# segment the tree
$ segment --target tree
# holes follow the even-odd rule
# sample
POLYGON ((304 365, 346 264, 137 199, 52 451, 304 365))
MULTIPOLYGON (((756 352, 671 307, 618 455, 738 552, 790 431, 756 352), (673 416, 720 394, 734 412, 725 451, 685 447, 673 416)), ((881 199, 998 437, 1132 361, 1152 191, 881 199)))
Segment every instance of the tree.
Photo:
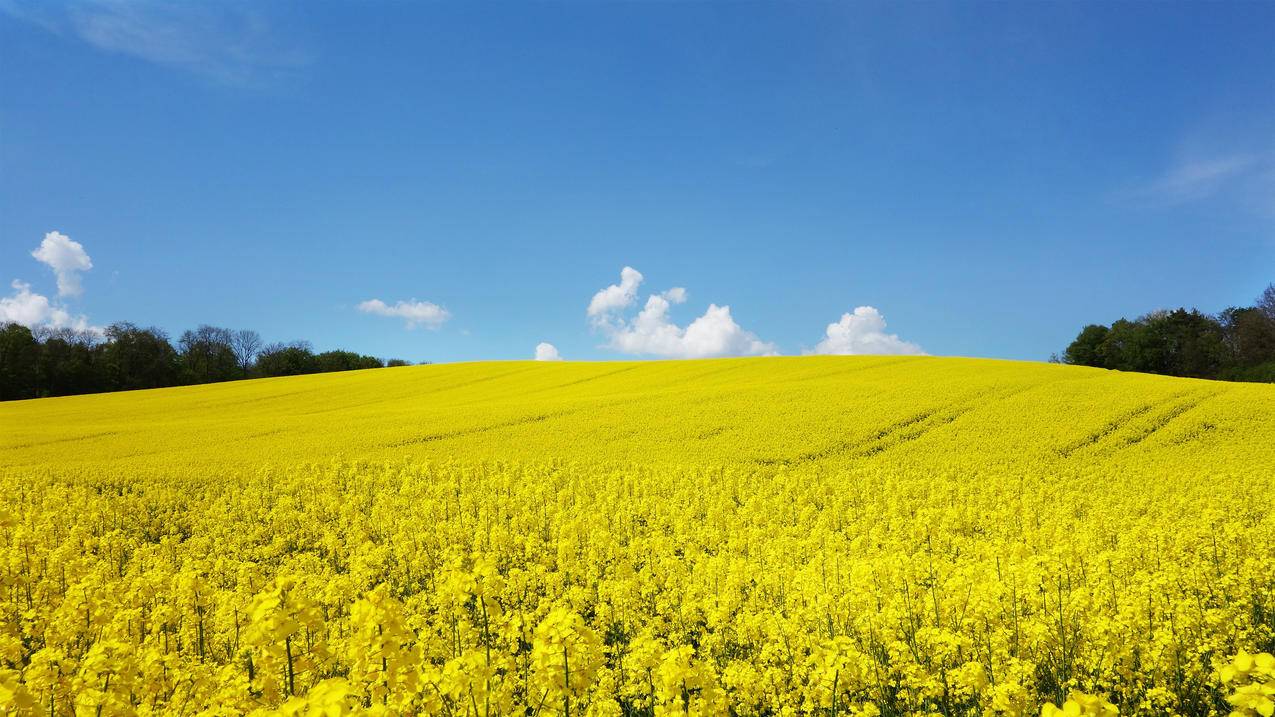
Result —
POLYGON ((1255 308, 1259 309, 1263 314, 1275 322, 1275 282, 1268 285, 1256 302, 1255 308))
MULTIPOLYGON (((1225 364, 1227 355, 1222 328, 1218 321, 1195 310, 1178 309, 1151 313, 1133 321, 1122 319, 1113 323, 1097 345, 1098 363, 1085 365, 1100 365, 1112 369, 1194 377, 1215 377, 1225 364)), ((1093 341, 1102 335, 1102 327, 1091 326, 1082 331, 1081 337, 1087 339, 1088 343, 1078 338, 1067 351, 1075 350, 1079 358, 1084 358, 1093 341)))
POLYGON ((1162 364, 1157 372, 1178 376, 1205 378, 1217 376, 1226 362, 1227 353, 1221 324, 1214 318, 1195 310, 1178 309, 1148 322, 1148 328, 1155 337, 1162 351, 1162 364))
MULTIPOLYGON (((249 330, 236 331, 207 325, 183 332, 175 349, 165 332, 157 328, 141 328, 129 322, 119 322, 102 332, 46 327, 30 328, 14 323, 0 324, 0 400, 173 386, 182 383, 202 383, 243 378, 253 371, 262 376, 284 376, 329 371, 343 371, 384 367, 387 363, 375 357, 342 350, 327 351, 316 355, 308 342, 278 343, 263 348, 259 333, 249 330)), ((409 365, 397 358, 388 365, 409 365)))
POLYGON ((256 331, 244 329, 234 332, 231 338, 231 346, 242 375, 247 376, 252 367, 263 344, 260 336, 256 331))
POLYGON ((1223 330, 1224 339, 1231 365, 1242 367, 1254 366, 1269 361, 1275 361, 1275 318, 1268 317, 1260 308, 1241 308, 1231 307, 1221 313, 1219 317, 1223 330))
POLYGON ((296 375, 312 373, 318 371, 313 351, 308 342, 295 342, 291 344, 274 343, 268 346, 262 350, 258 356, 256 366, 259 374, 266 377, 296 375))
POLYGON ((65 328, 42 328, 34 332, 42 347, 39 365, 40 394, 46 396, 59 396, 98 392, 104 390, 104 378, 100 370, 99 362, 95 357, 101 338, 93 332, 65 328))
POLYGON ((1072 364, 1098 366, 1110 369, 1192 377, 1253 381, 1275 381, 1275 284, 1271 284, 1250 308, 1230 308, 1213 317, 1195 309, 1152 312, 1132 321, 1122 318, 1109 326, 1087 325, 1064 352, 1064 361, 1072 364))
POLYGON ((7 400, 33 398, 37 396, 38 380, 37 369, 41 348, 29 328, 20 324, 9 322, 0 327, 0 400, 7 400))
POLYGON ((407 361, 402 359, 392 358, 385 362, 385 367, 399 367, 408 366, 411 364, 407 361))
POLYGON ((184 383, 206 383, 230 380, 239 376, 239 364, 233 346, 233 333, 228 329, 206 325, 201 325, 193 331, 189 330, 183 333, 179 341, 182 365, 182 379, 184 383))
POLYGON ((1075 340, 1067 347, 1062 358, 1065 363, 1076 365, 1100 367, 1104 365, 1100 348, 1110 332, 1107 326, 1091 324, 1083 328, 1075 340))
POLYGON ((376 357, 361 355, 354 352, 339 350, 322 352, 314 357, 317 372, 329 372, 376 368, 381 368, 385 365, 376 357))
POLYGON ((180 358, 169 342, 166 333, 157 328, 142 329, 128 322, 121 322, 112 325, 106 329, 106 341, 100 348, 104 379, 104 390, 124 390, 152 388, 176 385, 179 376, 180 358))
POLYGON ((1135 321, 1120 319, 1112 324, 1098 350, 1102 366, 1111 369, 1127 371, 1159 372, 1158 367, 1164 363, 1161 357, 1162 351, 1156 344, 1154 336, 1146 330, 1147 317, 1135 321))

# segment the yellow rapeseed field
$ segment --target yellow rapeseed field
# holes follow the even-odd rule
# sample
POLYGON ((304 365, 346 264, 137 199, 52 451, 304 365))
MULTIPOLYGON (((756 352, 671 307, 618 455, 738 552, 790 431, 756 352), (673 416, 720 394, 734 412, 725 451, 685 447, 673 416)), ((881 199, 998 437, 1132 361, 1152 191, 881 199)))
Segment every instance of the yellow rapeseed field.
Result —
POLYGON ((1275 386, 1216 383, 1041 364, 918 357, 796 357, 675 362, 497 363, 413 367, 0 404, 0 712, 37 715, 199 714, 721 715, 1272 715, 1275 686, 1275 386))

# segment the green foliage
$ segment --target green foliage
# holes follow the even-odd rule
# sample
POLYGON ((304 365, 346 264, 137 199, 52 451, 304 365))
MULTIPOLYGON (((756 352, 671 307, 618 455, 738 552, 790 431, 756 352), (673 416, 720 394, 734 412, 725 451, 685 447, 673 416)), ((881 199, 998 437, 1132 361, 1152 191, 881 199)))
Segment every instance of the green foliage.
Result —
POLYGON ((318 372, 315 356, 309 344, 305 342, 297 342, 290 344, 273 344, 267 347, 258 355, 256 369, 258 375, 266 377, 298 375, 318 372))
POLYGON ((1101 365, 1101 357, 1100 350, 1110 331, 1106 326, 1092 324, 1085 327, 1064 353, 1063 361, 1069 364, 1091 366, 1101 365))
POLYGON ((1275 356, 1275 316, 1269 316, 1260 309, 1255 308, 1229 308, 1219 316, 1226 333, 1229 350, 1233 353, 1239 366, 1255 366, 1275 356))
POLYGON ((1063 356, 1065 363, 1112 369, 1191 377, 1249 381, 1275 381, 1275 306, 1275 285, 1271 285, 1257 301, 1257 307, 1229 308, 1215 317, 1182 308, 1148 314, 1135 320, 1119 319, 1110 326, 1087 325, 1067 348, 1063 356))
POLYGON ((99 337, 91 333, 64 328, 37 332, 37 339, 41 341, 38 369, 38 393, 42 395, 57 396, 87 393, 99 391, 103 381, 99 362, 94 360, 99 337))
MULTIPOLYGON (((379 368, 388 365, 378 358, 340 349, 316 354, 308 343, 274 344, 261 349, 260 335, 250 330, 237 331, 206 325, 183 332, 175 348, 162 330, 120 322, 100 333, 63 328, 31 328, 15 323, 0 324, 0 401, 217 382, 248 378, 379 368)), ((408 365, 404 360, 392 360, 389 365, 408 365)))
POLYGON ((385 367, 385 363, 378 358, 341 350, 334 350, 321 353, 315 356, 315 364, 319 372, 355 370, 385 367))
POLYGON ((1253 366, 1228 368, 1218 377, 1224 380, 1275 383, 1275 359, 1253 366))
POLYGON ((240 377, 240 367, 233 345, 233 333, 228 329, 202 325, 196 329, 184 332, 179 342, 182 361, 182 383, 192 384, 207 383, 229 380, 240 377))
POLYGON ((157 328, 142 329, 126 321, 112 325, 106 329, 106 339, 100 357, 105 377, 104 390, 125 390, 153 388, 176 385, 180 374, 180 358, 169 342, 166 333, 157 328))
POLYGON ((27 327, 14 323, 9 323, 0 328, 0 401, 33 397, 37 379, 37 359, 39 352, 39 346, 31 332, 27 327))

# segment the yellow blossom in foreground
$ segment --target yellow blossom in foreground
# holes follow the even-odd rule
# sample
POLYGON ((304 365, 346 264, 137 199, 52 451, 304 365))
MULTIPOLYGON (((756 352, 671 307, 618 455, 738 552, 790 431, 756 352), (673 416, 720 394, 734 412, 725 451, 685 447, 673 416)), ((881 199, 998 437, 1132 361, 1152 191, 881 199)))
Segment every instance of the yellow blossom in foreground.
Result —
POLYGON ((1105 697, 1098 695, 1091 695, 1073 690, 1061 707, 1048 703, 1042 708, 1041 717, 1116 717, 1119 713, 1116 706, 1107 701, 1105 697))
POLYGON ((449 717, 679 715, 799 716, 1272 715, 1275 566, 1275 387, 1134 375, 1044 364, 921 357, 796 357, 717 361, 442 365, 0 404, 0 713, 24 715, 445 715, 449 717))
POLYGON ((1235 690, 1225 698, 1234 708, 1231 714, 1234 717, 1271 717, 1275 712, 1275 656, 1267 652, 1254 655, 1241 651, 1232 661, 1220 670, 1221 681, 1229 688, 1235 690))

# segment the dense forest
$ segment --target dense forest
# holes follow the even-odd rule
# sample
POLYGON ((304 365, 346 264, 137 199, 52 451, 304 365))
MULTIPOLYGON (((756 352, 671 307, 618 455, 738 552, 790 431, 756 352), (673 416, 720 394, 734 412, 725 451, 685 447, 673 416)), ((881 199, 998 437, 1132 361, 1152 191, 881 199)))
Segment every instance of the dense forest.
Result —
POLYGON ((0 326, 0 400, 8 400, 207 383, 243 379, 407 365, 404 360, 386 360, 342 350, 315 353, 307 342, 264 344, 257 331, 233 330, 205 325, 183 333, 174 347, 165 332, 156 328, 141 328, 130 323, 113 323, 103 334, 69 329, 31 328, 13 322, 0 326))
POLYGON ((1065 363, 1121 370, 1190 377, 1240 381, 1275 382, 1275 284, 1271 284, 1251 307, 1231 307, 1214 316, 1183 308, 1150 313, 1134 320, 1120 319, 1109 326, 1096 324, 1085 326, 1060 358, 1065 363))

